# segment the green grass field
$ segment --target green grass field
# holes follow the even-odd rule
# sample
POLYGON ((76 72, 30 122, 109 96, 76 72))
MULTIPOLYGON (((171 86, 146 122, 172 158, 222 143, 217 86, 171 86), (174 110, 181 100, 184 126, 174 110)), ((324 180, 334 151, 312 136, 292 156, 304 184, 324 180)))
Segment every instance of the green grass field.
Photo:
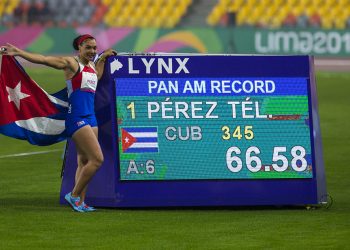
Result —
MULTIPOLYGON (((37 155, 1 158, 1 156, 12 154, 46 150, 63 149, 63 143, 47 147, 32 146, 25 142, 5 137, 0 135, 0 249, 68 249, 74 247, 88 249, 238 249, 242 248, 271 249, 350 249, 350 170, 348 161, 350 149, 350 113, 348 109, 350 105, 350 73, 317 73, 319 102, 328 192, 335 201, 331 209, 277 208, 271 207, 204 209, 100 209, 98 213, 80 214, 72 212, 70 207, 59 205, 60 175, 62 160, 60 151, 37 155)), ((52 83, 42 87, 49 92, 60 90, 64 85, 63 75, 59 72, 40 68, 28 70, 29 74, 40 83, 52 83)))

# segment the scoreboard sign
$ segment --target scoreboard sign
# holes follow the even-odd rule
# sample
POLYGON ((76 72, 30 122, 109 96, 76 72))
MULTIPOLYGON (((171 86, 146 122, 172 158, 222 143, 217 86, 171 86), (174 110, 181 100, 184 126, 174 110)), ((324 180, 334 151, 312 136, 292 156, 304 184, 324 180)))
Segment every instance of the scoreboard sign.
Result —
POLYGON ((248 77, 244 78, 231 75, 223 77, 204 77, 168 78, 157 76, 158 77, 142 78, 116 78, 117 108, 117 118, 120 122, 118 133, 121 140, 119 147, 119 167, 121 180, 187 180, 210 179, 260 179, 283 178, 313 178, 312 167, 314 166, 311 155, 311 126, 309 116, 308 83, 306 78, 248 77))
POLYGON ((113 154, 111 164, 115 175, 115 192, 119 198, 111 202, 116 206, 187 206, 236 205, 268 205, 317 204, 325 200, 326 192, 315 84, 313 73, 313 59, 307 56, 244 56, 220 55, 152 54, 154 55, 122 55, 109 59, 108 80, 111 98, 111 131, 113 154))

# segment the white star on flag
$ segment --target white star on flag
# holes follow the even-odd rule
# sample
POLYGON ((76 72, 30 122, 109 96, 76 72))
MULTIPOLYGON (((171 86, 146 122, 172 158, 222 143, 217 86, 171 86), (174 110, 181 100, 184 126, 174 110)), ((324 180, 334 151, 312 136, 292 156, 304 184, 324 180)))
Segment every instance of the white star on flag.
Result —
POLYGON ((8 100, 9 102, 13 101, 19 111, 20 109, 20 100, 26 98, 30 96, 31 95, 24 94, 26 93, 21 92, 21 81, 19 81, 19 82, 15 88, 13 89, 11 88, 6 86, 6 89, 8 93, 8 100))
POLYGON ((127 143, 129 142, 129 138, 127 136, 125 139, 126 144, 127 143))

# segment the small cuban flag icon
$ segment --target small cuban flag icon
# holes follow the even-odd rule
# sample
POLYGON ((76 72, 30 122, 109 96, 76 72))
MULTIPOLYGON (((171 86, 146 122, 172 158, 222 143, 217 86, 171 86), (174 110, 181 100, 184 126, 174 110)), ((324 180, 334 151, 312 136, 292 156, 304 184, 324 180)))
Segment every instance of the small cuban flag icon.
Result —
POLYGON ((159 148, 158 147, 158 127, 125 127, 121 129, 122 141, 122 149, 123 153, 158 153, 159 148))

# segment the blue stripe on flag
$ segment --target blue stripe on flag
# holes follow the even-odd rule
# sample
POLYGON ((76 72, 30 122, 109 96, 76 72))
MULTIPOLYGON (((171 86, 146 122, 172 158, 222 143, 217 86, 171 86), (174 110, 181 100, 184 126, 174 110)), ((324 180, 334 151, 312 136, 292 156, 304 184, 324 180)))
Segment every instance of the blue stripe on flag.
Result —
POLYGON ((146 138, 142 137, 136 137, 137 143, 146 142, 158 142, 158 138, 156 137, 144 137, 146 138))
POLYGON ((123 153, 156 153, 158 152, 158 148, 129 148, 123 153))
POLYGON ((0 127, 0 133, 4 134, 4 135, 18 139, 25 140, 34 145, 44 146, 51 145, 55 143, 57 143, 66 139, 67 137, 64 130, 61 134, 53 135, 49 135, 37 133, 20 127, 14 123, 12 123, 0 127))
POLYGON ((157 127, 128 127, 126 128, 122 128, 126 131, 130 133, 137 132, 157 132, 157 127))

